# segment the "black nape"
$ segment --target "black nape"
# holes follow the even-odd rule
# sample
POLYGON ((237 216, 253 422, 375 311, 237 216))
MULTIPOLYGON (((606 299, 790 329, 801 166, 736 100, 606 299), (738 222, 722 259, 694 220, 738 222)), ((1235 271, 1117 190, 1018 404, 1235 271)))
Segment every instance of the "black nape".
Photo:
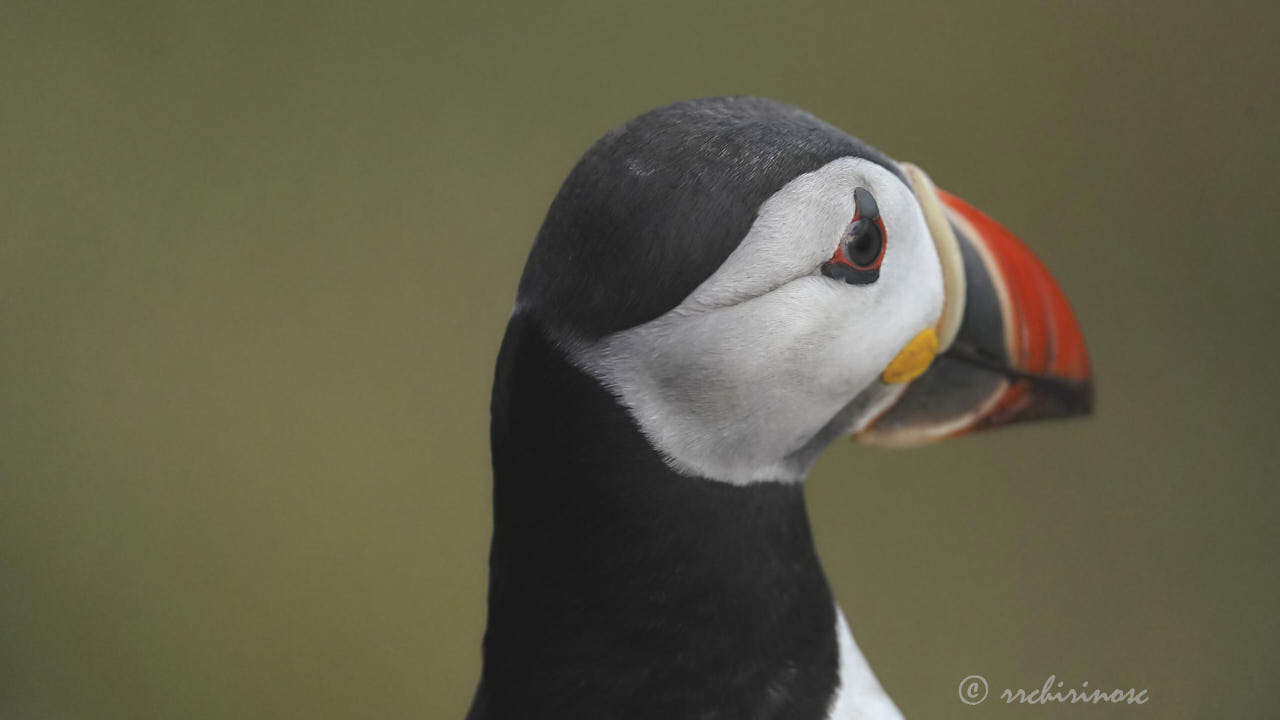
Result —
POLYGON ((767 483, 739 486, 676 474, 653 450, 624 409, 598 383, 572 366, 532 319, 517 314, 510 322, 499 358, 491 410, 494 474, 494 523, 488 617, 482 679, 469 718, 654 718, 815 719, 825 717, 836 686, 839 666, 834 603, 815 554, 800 484, 767 483))

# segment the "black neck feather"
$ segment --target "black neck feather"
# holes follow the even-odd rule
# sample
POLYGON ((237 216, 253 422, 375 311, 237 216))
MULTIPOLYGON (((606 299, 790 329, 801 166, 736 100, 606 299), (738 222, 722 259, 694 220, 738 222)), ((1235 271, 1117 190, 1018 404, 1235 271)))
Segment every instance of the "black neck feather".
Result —
POLYGON ((814 550, 800 483, 759 483, 743 487, 677 474, 664 463, 613 396, 567 361, 532 320, 519 316, 511 320, 499 359, 493 397, 494 529, 483 677, 470 716, 473 720, 507 718, 824 718, 837 681, 838 665, 834 606, 814 550))

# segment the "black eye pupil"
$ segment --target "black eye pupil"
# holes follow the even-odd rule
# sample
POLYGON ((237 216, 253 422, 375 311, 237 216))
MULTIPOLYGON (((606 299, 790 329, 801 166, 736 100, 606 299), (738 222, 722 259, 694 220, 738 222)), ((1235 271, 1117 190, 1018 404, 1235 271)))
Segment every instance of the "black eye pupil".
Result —
POLYGON ((884 231, 880 222, 878 206, 875 199, 867 189, 859 187, 853 192, 857 218, 847 229, 839 247, 832 259, 821 266, 822 275, 854 285, 867 285, 877 281, 880 273, 879 264, 885 245, 884 231))
POLYGON ((851 263, 856 266, 868 266, 874 263, 880 253, 883 241, 878 225, 873 221, 862 217, 850 227, 846 244, 846 252, 851 263))

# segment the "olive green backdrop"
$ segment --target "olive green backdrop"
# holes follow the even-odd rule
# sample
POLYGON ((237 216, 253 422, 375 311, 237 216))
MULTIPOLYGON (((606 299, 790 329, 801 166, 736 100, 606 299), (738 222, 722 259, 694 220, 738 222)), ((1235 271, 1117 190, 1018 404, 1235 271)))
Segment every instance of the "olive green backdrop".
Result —
POLYGON ((487 407, 492 365, 525 255, 552 194, 579 154, 602 132, 646 108, 692 96, 750 92, 796 103, 929 173, 1021 234, 1060 279, 1084 326, 1098 378, 1098 414, 1090 421, 1025 426, 903 453, 836 444, 808 482, 815 532, 832 584, 880 678, 910 718, 1274 718, 1279 631, 1276 307, 1280 299, 1277 9, 1269 3, 870 3, 212 3, 122 2, 0 4, 0 718, 460 718, 478 677, 489 527, 487 407), (1000 688, 1039 688, 1051 673, 1071 686, 1148 688, 1143 707, 1008 707, 994 699, 1000 688), (987 677, 993 697, 975 708, 961 704, 956 685, 970 673, 987 677))

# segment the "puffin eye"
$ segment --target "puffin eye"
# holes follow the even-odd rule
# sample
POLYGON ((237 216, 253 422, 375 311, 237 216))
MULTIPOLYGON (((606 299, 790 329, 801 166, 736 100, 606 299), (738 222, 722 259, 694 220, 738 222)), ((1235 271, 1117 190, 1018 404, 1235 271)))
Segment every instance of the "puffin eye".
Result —
POLYGON ((869 284, 875 282, 878 278, 886 247, 886 235, 876 201, 869 191, 860 187, 854 191, 856 214, 844 233, 832 257, 822 267, 823 274, 829 277, 842 280, 850 284, 869 284))
POLYGON ((883 236, 876 224, 863 217, 854 222, 846 233, 847 238, 844 242, 845 255, 849 262, 856 267, 867 268, 874 264, 879 257, 883 248, 883 236))

